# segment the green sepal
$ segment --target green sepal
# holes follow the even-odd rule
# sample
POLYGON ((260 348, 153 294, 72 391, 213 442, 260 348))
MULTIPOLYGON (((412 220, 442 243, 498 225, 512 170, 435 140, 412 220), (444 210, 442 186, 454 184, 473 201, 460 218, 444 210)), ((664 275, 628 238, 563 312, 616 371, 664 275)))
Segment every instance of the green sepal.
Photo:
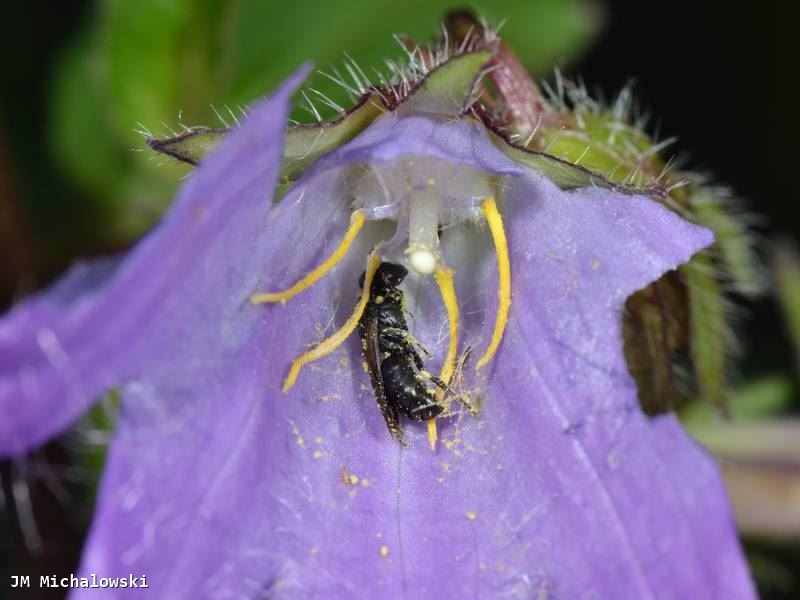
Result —
POLYGON ((569 190, 589 186, 608 188, 625 193, 640 193, 655 196, 664 196, 664 190, 657 186, 638 188, 617 183, 600 174, 581 165, 575 164, 569 160, 555 156, 549 153, 523 149, 508 142, 500 135, 494 134, 495 143, 507 156, 516 162, 531 168, 542 174, 562 189, 569 190))
POLYGON ((621 121, 611 113, 603 112, 594 113, 584 110, 571 117, 572 125, 553 127, 542 126, 537 133, 534 147, 554 157, 597 174, 612 184, 634 188, 646 187, 653 179, 655 170, 660 169, 662 165, 659 155, 652 153, 652 140, 639 129, 621 121))
POLYGON ((700 188, 691 192, 692 213, 696 222, 713 230, 715 234, 716 247, 719 253, 720 265, 727 273, 738 292, 746 294, 757 294, 763 287, 758 267, 745 226, 725 211, 725 207, 706 189, 700 188))
MULTIPOLYGON (((365 95, 353 109, 335 121, 290 127, 286 132, 283 165, 280 178, 282 182, 294 181, 322 155, 339 147, 354 138, 386 110, 377 92, 372 92, 365 95)), ((491 51, 481 51, 464 54, 449 61, 431 72, 403 104, 404 110, 419 112, 445 112, 456 116, 468 101, 481 70, 491 58, 491 51)), ((181 161, 196 165, 222 140, 229 130, 198 127, 182 135, 170 138, 148 140, 148 144, 154 150, 171 156, 181 161)))
POLYGON ((700 396, 722 412, 726 413, 726 383, 725 379, 727 350, 729 346, 729 330, 725 310, 723 291, 714 272, 715 266, 709 253, 699 253, 688 263, 678 268, 685 282, 689 299, 689 349, 697 385, 700 396))
POLYGON ((402 106, 405 111, 457 116, 464 110, 470 100, 482 70, 492 58, 493 54, 489 49, 467 53, 453 58, 434 69, 424 77, 402 106))
POLYGON ((375 95, 366 95, 354 109, 336 121, 322 123, 315 125, 299 125, 288 129, 285 138, 284 156, 280 179, 283 183, 295 180, 322 155, 335 149, 354 138, 376 119, 384 110, 380 105, 380 101, 375 95))
POLYGON ((685 347, 688 335, 688 309, 685 288, 676 272, 672 271, 663 275, 660 279, 629 297, 626 302, 623 320, 623 333, 624 351, 629 371, 636 381, 641 405, 646 414, 651 415, 672 411, 686 400, 674 379, 673 356, 678 349, 685 347))
MULTIPOLYGON (((337 120, 313 125, 297 125, 288 129, 285 136, 284 158, 280 178, 280 182, 284 183, 295 180, 322 155, 338 147, 354 138, 382 113, 376 98, 366 94, 359 104, 351 111, 337 120)), ((194 127, 188 132, 172 138, 152 138, 147 141, 151 149, 170 156, 180 161, 195 165, 199 164, 231 130, 200 127, 194 127)))
POLYGON ((147 142, 150 148, 160 153, 168 155, 180 161, 193 165, 198 165, 228 133, 230 129, 218 128, 194 127, 189 131, 176 137, 166 138, 150 138, 147 142))

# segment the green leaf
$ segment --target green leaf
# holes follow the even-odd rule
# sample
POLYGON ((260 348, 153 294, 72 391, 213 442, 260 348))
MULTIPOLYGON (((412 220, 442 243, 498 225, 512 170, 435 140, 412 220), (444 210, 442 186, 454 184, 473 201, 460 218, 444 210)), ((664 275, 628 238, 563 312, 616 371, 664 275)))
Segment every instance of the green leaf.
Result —
MULTIPOLYGON (((728 399, 728 407, 733 421, 747 421, 778 414, 790 407, 793 399, 794 390, 790 378, 784 375, 775 374, 761 377, 745 383, 730 392, 728 399)), ((718 423, 718 415, 708 403, 693 402, 680 411, 681 420, 689 427, 718 423)))
POLYGON ((118 133, 129 142, 140 142, 134 131, 137 123, 153 128, 174 124, 180 111, 193 123, 211 117, 210 104, 221 97, 221 90, 212 91, 215 42, 219 25, 208 22, 214 17, 223 15, 222 7, 231 3, 218 0, 139 0, 132 2, 125 0, 106 0, 100 15, 100 49, 105 68, 108 97, 115 115, 118 133))
POLYGON ((783 313, 788 326, 788 332, 794 347, 798 368, 800 374, 800 257, 795 246, 785 243, 776 250, 775 267, 778 296, 783 313))
MULTIPOLYGON (((95 228, 97 237, 118 244, 134 238, 155 221, 170 200, 185 170, 168 160, 161 166, 146 152, 134 152, 145 145, 135 129, 143 127, 158 135, 173 135, 169 128, 179 129, 178 114, 188 123, 216 127, 224 125, 210 105, 218 106, 225 115, 229 105, 234 112, 269 92, 300 64, 310 59, 323 69, 341 66, 347 51, 371 79, 377 79, 372 67, 385 69, 384 58, 404 55, 391 34, 405 32, 423 44, 435 37, 446 10, 452 7, 450 0, 416 0, 381 4, 379 19, 374 4, 356 0, 294 2, 290 9, 260 0, 101 0, 82 37, 70 48, 57 73, 54 100, 54 137, 62 166, 85 193, 103 227, 95 228)), ((576 0, 540 0, 534 3, 500 3, 475 1, 475 11, 495 23, 507 18, 503 33, 529 66, 546 73, 559 58, 577 55, 601 24, 595 2, 576 0)), ((319 75, 310 84, 347 107, 342 87, 319 75)), ((351 133, 349 126, 326 134, 334 145, 351 133)), ((307 140, 299 134, 286 147, 308 148, 307 140)), ((192 148, 198 155, 206 149, 192 148)))
MULTIPOLYGON (((280 80, 304 61, 313 60, 320 69, 327 71, 343 65, 345 54, 353 58, 367 78, 376 78, 373 68, 386 72, 384 59, 402 57, 403 52, 392 36, 397 33, 405 33, 418 43, 425 44, 436 36, 446 12, 454 7, 452 0, 410 0, 380 4, 380 15, 377 19, 376 6, 363 0, 339 0, 335 2, 317 0, 295 3, 290 10, 276 10, 275 5, 258 0, 241 0, 231 20, 229 40, 223 63, 229 78, 229 93, 225 99, 230 104, 248 103, 276 86, 280 80)), ((579 54, 599 29, 603 18, 596 2, 576 0, 539 0, 535 2, 498 2, 480 0, 470 3, 475 13, 486 18, 491 25, 506 21, 501 33, 522 58, 528 68, 548 75, 557 61, 579 54)), ((318 75, 310 83, 326 95, 344 101, 344 95, 340 86, 318 75)))
POLYGON ((73 43, 61 58, 55 83, 54 126, 52 135, 61 164, 72 176, 74 180, 93 195, 100 195, 104 190, 113 189, 128 167, 125 155, 117 144, 111 130, 114 119, 109 109, 101 75, 96 67, 97 61, 93 52, 94 38, 87 33, 73 43))

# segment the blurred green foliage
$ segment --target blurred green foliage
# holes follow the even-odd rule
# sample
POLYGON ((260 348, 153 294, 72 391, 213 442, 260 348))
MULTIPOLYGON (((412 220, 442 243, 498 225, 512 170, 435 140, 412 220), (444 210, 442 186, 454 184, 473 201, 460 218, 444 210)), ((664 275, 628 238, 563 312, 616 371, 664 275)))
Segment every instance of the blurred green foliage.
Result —
MULTIPOLYGON (((730 421, 749 421, 777 415, 788 410, 791 406, 794 398, 794 387, 791 378, 782 374, 772 374, 763 376, 749 380, 733 390, 729 393, 727 400, 730 421)), ((720 421, 719 414, 710 403, 703 402, 690 402, 680 413, 680 418, 690 431, 694 433, 708 427, 712 427, 720 421)))
POLYGON ((775 270, 778 299, 782 309, 784 318, 787 324, 787 332, 795 349, 796 367, 796 374, 800 376, 800 255, 795 245, 785 241, 777 250, 775 254, 775 270))
MULTIPOLYGON (((221 126, 211 106, 228 116, 271 90, 302 63, 311 59, 323 71, 342 65, 346 52, 370 76, 385 58, 403 55, 392 34, 403 33, 422 43, 430 41, 446 11, 464 6, 451 0, 409 0, 379 4, 362 0, 307 0, 293 4, 290 11, 276 2, 257 0, 100 0, 83 30, 66 51, 57 70, 53 101, 55 145, 61 166, 83 192, 95 221, 104 224, 97 241, 121 245, 139 235, 156 220, 171 198, 186 168, 143 151, 143 138, 134 130, 143 129, 166 135, 183 124, 221 126)), ((468 5, 494 25, 507 18, 503 33, 533 72, 547 75, 557 62, 579 55, 603 21, 597 5, 589 0, 475 1, 468 5)), ((344 92, 324 77, 315 74, 309 84, 345 104, 344 92)))

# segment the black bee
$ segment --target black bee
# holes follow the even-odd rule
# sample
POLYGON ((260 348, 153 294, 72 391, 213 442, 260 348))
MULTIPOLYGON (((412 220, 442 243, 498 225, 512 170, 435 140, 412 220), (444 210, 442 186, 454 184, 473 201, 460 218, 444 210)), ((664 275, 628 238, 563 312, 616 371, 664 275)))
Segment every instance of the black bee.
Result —
MULTIPOLYGON (((409 332, 403 309, 403 293, 398 287, 408 274, 407 269, 400 264, 385 262, 380 265, 373 278, 368 302, 359 324, 362 347, 375 397, 391 435, 402 443, 403 436, 399 421, 401 413, 414 421, 426 421, 440 414, 444 407, 436 401, 436 387, 464 402, 447 384, 425 370, 422 354, 429 358, 429 354, 409 332)), ((361 274, 359 285, 363 288, 365 275, 361 274)))

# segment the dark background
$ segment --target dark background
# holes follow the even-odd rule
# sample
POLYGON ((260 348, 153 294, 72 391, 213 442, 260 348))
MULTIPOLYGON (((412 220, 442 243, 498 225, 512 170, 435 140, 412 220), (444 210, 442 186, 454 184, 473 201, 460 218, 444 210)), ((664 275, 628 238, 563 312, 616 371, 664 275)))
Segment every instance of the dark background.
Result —
MULTIPOLYGON (((763 220, 759 228, 766 257, 773 242, 782 236, 799 240, 796 150, 800 136, 797 99, 794 89, 800 46, 795 22, 786 12, 791 3, 775 1, 717 3, 686 0, 647 2, 623 0, 607 4, 606 27, 582 59, 564 66, 567 74, 581 74, 591 90, 596 86, 610 97, 634 76, 641 105, 657 116, 661 137, 679 136, 678 151, 687 154, 693 167, 713 173, 718 181, 729 184, 763 220)), ((77 202, 81 194, 59 170, 48 141, 52 117, 48 100, 56 57, 72 34, 82 25, 93 4, 87 1, 55 2, 39 1, 4 3, 0 44, 0 286, 0 306, 7 306, 15 297, 48 281, 76 254, 98 253, 116 248, 101 247, 79 232, 88 227, 77 202), (53 231, 71 228, 79 234, 59 242, 57 253, 43 239, 53 231), (60 201, 46 218, 30 216, 55 195, 60 201)), ((0 504, 0 574, 74 572, 90 510, 75 510, 86 493, 78 489, 74 499, 65 504, 40 483, 32 489, 33 505, 44 543, 35 557, 26 548, 12 503, 0 504)), ((747 350, 739 367, 742 376, 794 370, 793 351, 773 298, 768 294, 762 299, 745 305, 749 315, 741 330, 747 350)), ((9 466, 4 465, 4 493, 14 495, 9 466)), ((45 450, 56 465, 67 460, 56 446, 45 450)), ((764 597, 790 597, 792 590, 777 591, 765 585, 764 597)), ((786 559, 790 569, 797 567, 796 554, 786 559)), ((33 590, 26 597, 46 597, 46 593, 33 590)))

